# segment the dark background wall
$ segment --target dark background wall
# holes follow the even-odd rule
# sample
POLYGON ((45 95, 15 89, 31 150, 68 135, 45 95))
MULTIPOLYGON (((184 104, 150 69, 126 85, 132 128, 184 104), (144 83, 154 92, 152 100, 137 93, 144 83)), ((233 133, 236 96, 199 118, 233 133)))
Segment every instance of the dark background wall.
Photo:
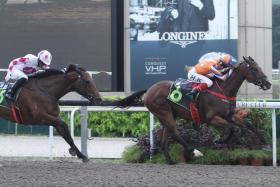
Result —
MULTIPOLYGON (((111 34, 111 0, 94 1, 86 0, 75 1, 73 0, 49 0, 48 3, 31 3, 23 4, 23 1, 19 1, 19 4, 7 4, 0 9, 0 68, 7 68, 10 61, 14 58, 22 56, 28 53, 33 53, 35 56, 40 50, 45 49, 49 50, 53 55, 53 61, 52 66, 55 68, 63 68, 72 63, 78 64, 89 71, 112 71, 112 57, 111 34)), ((99 90, 110 90, 111 76, 106 76, 98 86, 99 90)))
POLYGON ((278 65, 278 64, 280 60, 280 49, 279 51, 280 43, 280 1, 278 0, 273 0, 272 15, 272 20, 273 28, 272 32, 273 36, 272 35, 273 39, 272 41, 273 45, 272 51, 273 49, 273 68, 279 68, 278 65))

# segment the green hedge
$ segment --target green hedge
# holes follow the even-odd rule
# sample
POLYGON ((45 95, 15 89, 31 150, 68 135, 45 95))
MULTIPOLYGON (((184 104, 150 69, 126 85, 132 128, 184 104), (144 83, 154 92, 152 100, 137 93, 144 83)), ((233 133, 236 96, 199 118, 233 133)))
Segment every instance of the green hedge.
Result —
MULTIPOLYGON (((89 112, 88 117, 88 128, 90 128, 94 136, 99 136, 103 137, 108 136, 113 137, 117 136, 118 137, 140 137, 149 134, 149 112, 115 112, 89 112)), ((255 126, 259 129, 265 130, 266 139, 271 142, 271 109, 250 109, 251 113, 247 119, 251 124, 255 126)), ((75 123, 75 131, 76 135, 79 135, 80 123, 80 114, 75 114, 74 125, 75 123)), ((70 125, 70 119, 69 112, 61 112, 61 117, 70 125)), ((184 125, 184 120, 178 120, 178 125, 184 125)), ((277 116, 280 116, 280 110, 277 110, 277 116)), ((156 121, 156 127, 160 124, 156 121)))
MULTIPOLYGON (((88 117, 88 128, 90 128, 94 136, 107 137, 105 136, 114 137, 140 137, 146 135, 149 131, 149 112, 89 112, 88 117)), ((76 114, 74 119, 75 129, 80 129, 80 114, 76 114)), ((62 112, 61 117, 69 124, 70 124, 68 112, 62 112)))

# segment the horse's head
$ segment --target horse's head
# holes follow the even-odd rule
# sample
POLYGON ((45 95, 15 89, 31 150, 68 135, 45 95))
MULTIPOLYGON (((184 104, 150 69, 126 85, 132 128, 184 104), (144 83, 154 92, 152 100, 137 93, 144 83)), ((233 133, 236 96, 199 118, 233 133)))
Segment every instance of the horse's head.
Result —
POLYGON ((241 62, 238 66, 240 67, 240 71, 242 71, 242 74, 248 82, 252 83, 260 87, 261 89, 266 90, 270 89, 271 85, 271 83, 267 80, 267 76, 264 74, 262 70, 254 60, 254 59, 249 56, 250 57, 243 57, 244 61, 241 62))
POLYGON ((77 92, 81 95, 88 99, 88 100, 97 104, 99 104, 102 100, 102 99, 94 81, 89 73, 83 69, 74 65, 70 65, 66 71, 66 76, 69 81, 71 81, 72 90, 77 92))

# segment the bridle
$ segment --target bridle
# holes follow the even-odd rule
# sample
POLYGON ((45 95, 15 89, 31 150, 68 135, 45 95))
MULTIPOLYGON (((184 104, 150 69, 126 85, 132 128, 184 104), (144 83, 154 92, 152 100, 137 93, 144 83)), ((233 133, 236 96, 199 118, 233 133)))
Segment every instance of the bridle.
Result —
POLYGON ((246 72, 247 76, 249 74, 254 76, 254 80, 256 81, 251 82, 254 84, 262 88, 264 87, 264 84, 262 80, 266 79, 266 76, 265 75, 259 76, 257 76, 257 72, 255 68, 252 68, 252 63, 256 63, 253 59, 249 57, 249 59, 245 59, 244 57, 244 62, 247 68, 247 74, 246 72))
MULTIPOLYGON (((74 70, 78 75, 78 80, 76 81, 80 81, 80 83, 82 86, 83 88, 84 86, 87 91, 90 83, 90 81, 89 81, 84 78, 83 77, 82 72, 81 72, 78 70, 74 70)), ((90 101, 95 103, 97 101, 103 100, 99 97, 94 97, 93 95, 87 94, 83 94, 83 96, 87 98, 90 101)), ((68 76, 66 72, 65 74, 65 78, 67 82, 71 81, 68 76)))

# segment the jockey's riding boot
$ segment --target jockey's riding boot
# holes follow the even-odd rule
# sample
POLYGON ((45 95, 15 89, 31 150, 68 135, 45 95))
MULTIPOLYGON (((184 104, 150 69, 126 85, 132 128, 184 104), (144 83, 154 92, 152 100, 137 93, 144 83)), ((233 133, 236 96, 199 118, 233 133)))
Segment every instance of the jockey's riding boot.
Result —
POLYGON ((200 83, 200 84, 192 89, 187 95, 191 95, 192 96, 191 99, 194 100, 195 100, 198 93, 198 92, 207 88, 208 88, 208 85, 205 83, 200 83))
POLYGON ((196 96, 199 91, 198 89, 194 88, 186 95, 191 96, 191 99, 194 100, 195 100, 196 96))
POLYGON ((5 98, 9 100, 14 101, 14 94, 11 88, 10 90, 6 92, 5 97, 5 98))
POLYGON ((15 95, 18 89, 25 83, 27 79, 23 78, 22 78, 18 80, 11 89, 11 90, 8 91, 5 96, 7 99, 14 101, 15 99, 15 95))

